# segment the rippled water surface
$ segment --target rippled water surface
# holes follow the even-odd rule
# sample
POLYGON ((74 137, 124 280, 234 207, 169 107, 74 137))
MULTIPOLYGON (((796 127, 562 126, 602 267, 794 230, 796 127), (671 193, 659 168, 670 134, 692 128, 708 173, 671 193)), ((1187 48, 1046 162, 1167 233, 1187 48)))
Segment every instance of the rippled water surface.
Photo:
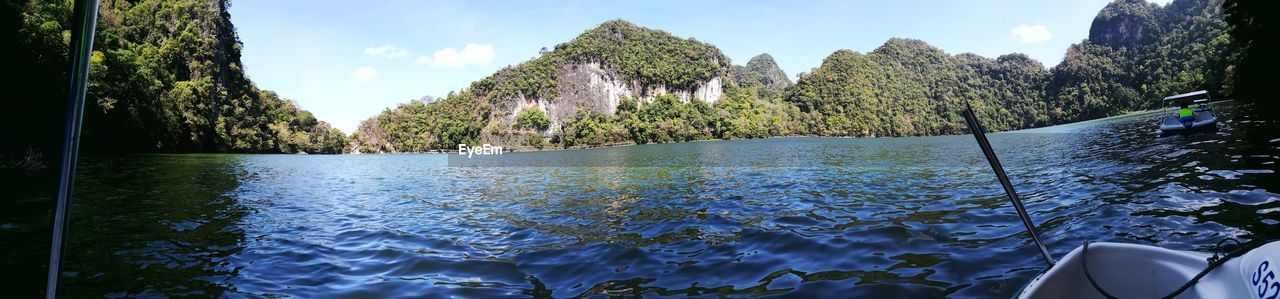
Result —
MULTIPOLYGON (((1009 297, 1044 266, 970 135, 918 138, 864 139, 791 138, 700 142, 585 150, 506 154, 503 159, 555 161, 547 164, 515 163, 508 167, 460 167, 446 155, 170 155, 85 158, 80 166, 63 290, 72 297, 158 295, 421 297, 558 297, 630 295, 770 295, 824 297, 1009 297)), ((1144 243, 1185 250, 1206 250, 1222 238, 1280 239, 1280 180, 1276 175, 1280 138, 1275 121, 1236 115, 1232 104, 1219 108, 1220 128, 1215 132, 1161 138, 1153 132, 1158 115, 1148 114, 989 136, 1053 253, 1060 256, 1087 240, 1144 243)), ((48 242, 39 221, 47 212, 0 220, 6 250, 26 248, 27 254, 6 252, 8 267, 46 258, 29 241, 48 242)), ((22 287, 38 293, 44 273, 19 279, 33 283, 22 287)))

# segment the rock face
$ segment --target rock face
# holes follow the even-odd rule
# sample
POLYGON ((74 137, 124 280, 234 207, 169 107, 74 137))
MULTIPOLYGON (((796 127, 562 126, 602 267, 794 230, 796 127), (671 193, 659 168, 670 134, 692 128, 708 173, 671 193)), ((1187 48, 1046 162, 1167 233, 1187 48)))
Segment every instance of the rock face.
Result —
POLYGON ((1095 17, 1090 28, 1089 41, 1113 47, 1129 46, 1146 43, 1154 36, 1158 36, 1159 27, 1156 14, 1159 9, 1158 5, 1142 0, 1120 0, 1109 4, 1095 17))
POLYGON ((653 102, 661 95, 670 95, 682 102, 701 101, 713 103, 724 97, 724 85, 733 72, 728 60, 715 46, 690 38, 681 38, 664 31, 646 28, 621 20, 611 20, 584 32, 572 40, 543 51, 533 59, 501 69, 492 75, 474 82, 469 87, 433 102, 415 101, 384 112, 362 124, 359 139, 367 139, 354 145, 364 151, 408 152, 449 149, 461 143, 474 144, 480 143, 501 144, 514 147, 540 147, 555 139, 566 121, 578 117, 607 117, 614 114, 623 99, 634 98, 642 105, 653 102), (535 129, 516 125, 516 116, 527 110, 535 110, 546 116, 548 126, 535 129))
POLYGON ((513 103, 508 109, 501 109, 500 114, 494 116, 494 120, 506 125, 514 123, 516 114, 525 109, 539 109, 547 115, 551 123, 548 133, 554 133, 563 121, 573 117, 580 109, 600 112, 611 115, 616 113, 617 108, 622 99, 628 97, 637 99, 642 103, 651 103, 656 96, 670 94, 685 102, 698 100, 713 103, 719 100, 723 95, 723 80, 719 76, 700 82, 695 90, 683 90, 662 85, 648 86, 636 80, 627 80, 617 73, 595 62, 563 65, 557 75, 555 85, 558 96, 554 98, 529 98, 521 96, 498 101, 513 103))
MULTIPOLYGON (((695 90, 693 95, 688 99, 682 96, 680 96, 682 100, 686 101, 694 99, 700 99, 710 103, 714 103, 720 99, 723 94, 723 83, 721 77, 714 77, 709 80, 704 82, 695 90)), ((647 99, 652 100, 652 97, 647 99)))
POLYGON ((550 125, 539 133, 545 140, 558 133, 563 123, 584 111, 613 115, 624 98, 635 98, 642 104, 651 103, 657 96, 672 95, 682 102, 699 101, 713 103, 723 98, 725 79, 732 71, 722 53, 714 47, 691 38, 687 39, 676 37, 664 31, 643 28, 621 20, 607 21, 567 43, 557 45, 554 50, 526 63, 505 69, 492 76, 492 87, 478 93, 493 109, 480 139, 504 144, 527 143, 528 130, 514 127, 516 116, 525 109, 537 109, 547 115, 550 125))

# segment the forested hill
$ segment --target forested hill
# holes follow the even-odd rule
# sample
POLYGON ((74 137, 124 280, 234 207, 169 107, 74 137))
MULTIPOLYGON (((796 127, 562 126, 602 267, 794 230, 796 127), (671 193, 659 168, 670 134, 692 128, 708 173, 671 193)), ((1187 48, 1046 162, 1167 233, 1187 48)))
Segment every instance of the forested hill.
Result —
POLYGON ((1089 38, 1073 45, 1060 63, 1050 69, 1023 54, 1006 54, 993 59, 967 53, 951 55, 920 40, 892 39, 868 54, 839 49, 825 59, 821 66, 801 74, 794 86, 767 53, 753 58, 744 66, 732 66, 715 47, 620 21, 607 22, 531 61, 505 69, 436 104, 408 103, 364 122, 352 145, 363 152, 406 152, 455 148, 458 143, 489 143, 512 147, 571 147, 621 143, 667 142, 719 138, 749 138, 795 134, 825 136, 914 136, 964 133, 959 111, 969 102, 991 130, 1022 129, 1095 118, 1158 107, 1162 96, 1205 88, 1217 96, 1230 92, 1229 60, 1236 48, 1226 29, 1221 0, 1176 0, 1164 7, 1141 0, 1120 0, 1107 5, 1094 19, 1089 38))
POLYGON ((1234 93, 1229 71, 1235 68, 1231 60, 1238 52, 1237 44, 1232 42, 1225 19, 1222 0, 1175 0, 1162 7, 1142 0, 1120 0, 1107 5, 1093 21, 1088 39, 1070 47, 1064 60, 1052 69, 1045 91, 1052 109, 1049 114, 1054 122, 1070 122, 1159 107, 1161 97, 1201 89, 1208 90, 1215 96, 1234 93))
POLYGON ((786 102, 796 105, 802 113, 796 130, 803 134, 830 136, 906 136, 952 134, 962 133, 964 128, 959 118, 966 102, 971 103, 986 125, 995 131, 1044 125, 1050 123, 1041 112, 1047 110, 1041 91, 1047 72, 1041 64, 1022 54, 1005 55, 993 60, 972 54, 950 55, 919 40, 893 39, 868 54, 840 50, 827 57, 821 66, 802 76, 785 95, 786 102))
POLYGON ((745 66, 734 66, 734 82, 741 87, 761 87, 757 90, 762 98, 774 98, 778 97, 790 87, 793 83, 785 72, 778 67, 773 57, 765 52, 750 59, 745 66))
POLYGON ((1021 54, 1004 55, 993 60, 971 54, 949 55, 920 41, 895 39, 866 55, 842 49, 830 55, 821 66, 803 77, 786 95, 787 102, 796 104, 804 114, 798 129, 804 133, 820 135, 901 136, 963 133, 959 112, 965 102, 970 102, 992 130, 1005 130, 1042 126, 1102 117, 1159 107, 1162 96, 1203 89, 1220 96, 1228 84, 1225 74, 1233 46, 1226 31, 1221 0, 1176 0, 1163 7, 1143 0, 1120 0, 1107 5, 1094 20, 1088 39, 1071 46, 1062 62, 1047 71, 1037 62, 1021 54))
POLYGON ((585 32, 570 41, 542 51, 539 57, 504 69, 432 104, 425 104, 415 101, 401 105, 363 122, 353 136, 353 147, 364 152, 414 152, 435 149, 456 149, 459 143, 486 143, 541 147, 548 142, 560 143, 572 120, 616 114, 622 102, 629 99, 647 103, 662 97, 671 97, 682 103, 717 101, 723 94, 722 85, 731 71, 728 59, 714 46, 691 39, 680 38, 663 31, 640 27, 622 20, 612 20, 585 32))
MULTIPOLYGON (((133 1, 101 1, 92 56, 82 146, 84 152, 172 152, 341 153, 348 143, 343 133, 318 120, 295 103, 256 86, 245 76, 240 58, 241 46, 227 10, 227 0, 137 0, 133 1)), ((0 33, 6 42, 0 53, 7 69, 20 71, 20 75, 4 80, 3 86, 12 107, 0 112, 3 125, 17 136, 5 143, 5 155, 23 155, 28 151, 56 158, 65 119, 65 91, 71 21, 71 1, 33 1, 10 0, 3 3, 4 22, 0 24, 0 33)))
MULTIPOLYGON (((992 130, 1020 129, 1083 120, 1158 107, 1161 96, 1205 88, 1217 96, 1246 90, 1256 99, 1263 91, 1274 42, 1268 38, 1265 13, 1233 0, 1226 0, 1231 16, 1224 16, 1223 0, 1175 0, 1163 7, 1140 0, 1118 0, 1103 8, 1093 21, 1088 39, 1071 46, 1063 60, 1049 68, 1019 53, 990 58, 964 53, 952 55, 919 40, 892 39, 868 53, 837 49, 818 67, 805 72, 793 83, 768 54, 758 55, 739 67, 711 44, 618 20, 605 22, 562 44, 541 51, 536 58, 499 71, 435 101, 410 101, 364 121, 349 138, 277 94, 257 87, 244 75, 238 39, 224 0, 112 0, 102 2, 92 58, 83 148, 87 152, 245 152, 264 153, 413 152, 454 149, 461 143, 487 143, 516 148, 571 147, 791 135, 848 136, 909 136, 963 133, 958 109, 969 102, 992 130)), ((0 82, 11 105, 0 113, 0 123, 12 133, 0 154, 0 168, 55 157, 62 138, 71 1, 4 0, 0 5, 0 40, 13 41, 0 44, 0 61, 16 75, 0 82)))

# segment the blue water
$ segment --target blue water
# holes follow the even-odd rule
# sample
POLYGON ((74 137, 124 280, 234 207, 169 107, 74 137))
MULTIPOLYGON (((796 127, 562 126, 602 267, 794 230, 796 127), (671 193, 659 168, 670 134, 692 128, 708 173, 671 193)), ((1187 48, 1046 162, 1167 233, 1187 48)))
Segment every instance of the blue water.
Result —
MULTIPOLYGON (((506 162, 507 166, 465 166, 461 158, 444 155, 159 155, 86 158, 80 167, 63 291, 71 297, 121 296, 474 297, 677 296, 766 295, 824 297, 1010 297, 1045 266, 970 135, 934 137, 869 139, 799 138, 697 142, 583 150, 518 153, 472 158, 506 162)), ((1146 114, 989 136, 1052 253, 1060 256, 1087 240, 1143 243, 1184 250, 1208 250, 1222 238, 1280 239, 1279 133, 1275 121, 1236 114, 1234 104, 1218 108, 1221 125, 1216 132, 1160 137, 1155 131, 1158 114, 1146 114)), ((16 237, 37 238, 40 226, 13 221, 3 232, 7 249, 16 237)), ((8 252, 8 265, 39 263, 40 254, 8 252)))

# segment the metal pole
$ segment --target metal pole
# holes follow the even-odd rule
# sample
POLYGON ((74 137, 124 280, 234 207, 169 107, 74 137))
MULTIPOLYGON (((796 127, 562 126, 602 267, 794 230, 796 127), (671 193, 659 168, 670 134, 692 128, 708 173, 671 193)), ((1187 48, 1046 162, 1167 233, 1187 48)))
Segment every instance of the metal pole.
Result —
POLYGON ((985 131, 976 119, 971 106, 966 102, 965 117, 967 124, 978 143, 1010 200, 1014 206, 1033 241, 1037 245, 1042 256, 1048 265, 1052 267, 1056 262, 1042 242, 1028 213, 1025 209, 1011 182, 1005 172, 985 135, 985 131))
POLYGON ((59 186, 54 214, 53 231, 46 291, 46 298, 55 298, 57 294, 58 282, 61 270, 61 259, 65 242, 72 187, 77 159, 88 77, 89 61, 92 51, 94 33, 95 34, 98 0, 76 0, 74 4, 73 23, 70 56, 70 70, 68 74, 68 100, 64 140, 60 164, 59 186))

